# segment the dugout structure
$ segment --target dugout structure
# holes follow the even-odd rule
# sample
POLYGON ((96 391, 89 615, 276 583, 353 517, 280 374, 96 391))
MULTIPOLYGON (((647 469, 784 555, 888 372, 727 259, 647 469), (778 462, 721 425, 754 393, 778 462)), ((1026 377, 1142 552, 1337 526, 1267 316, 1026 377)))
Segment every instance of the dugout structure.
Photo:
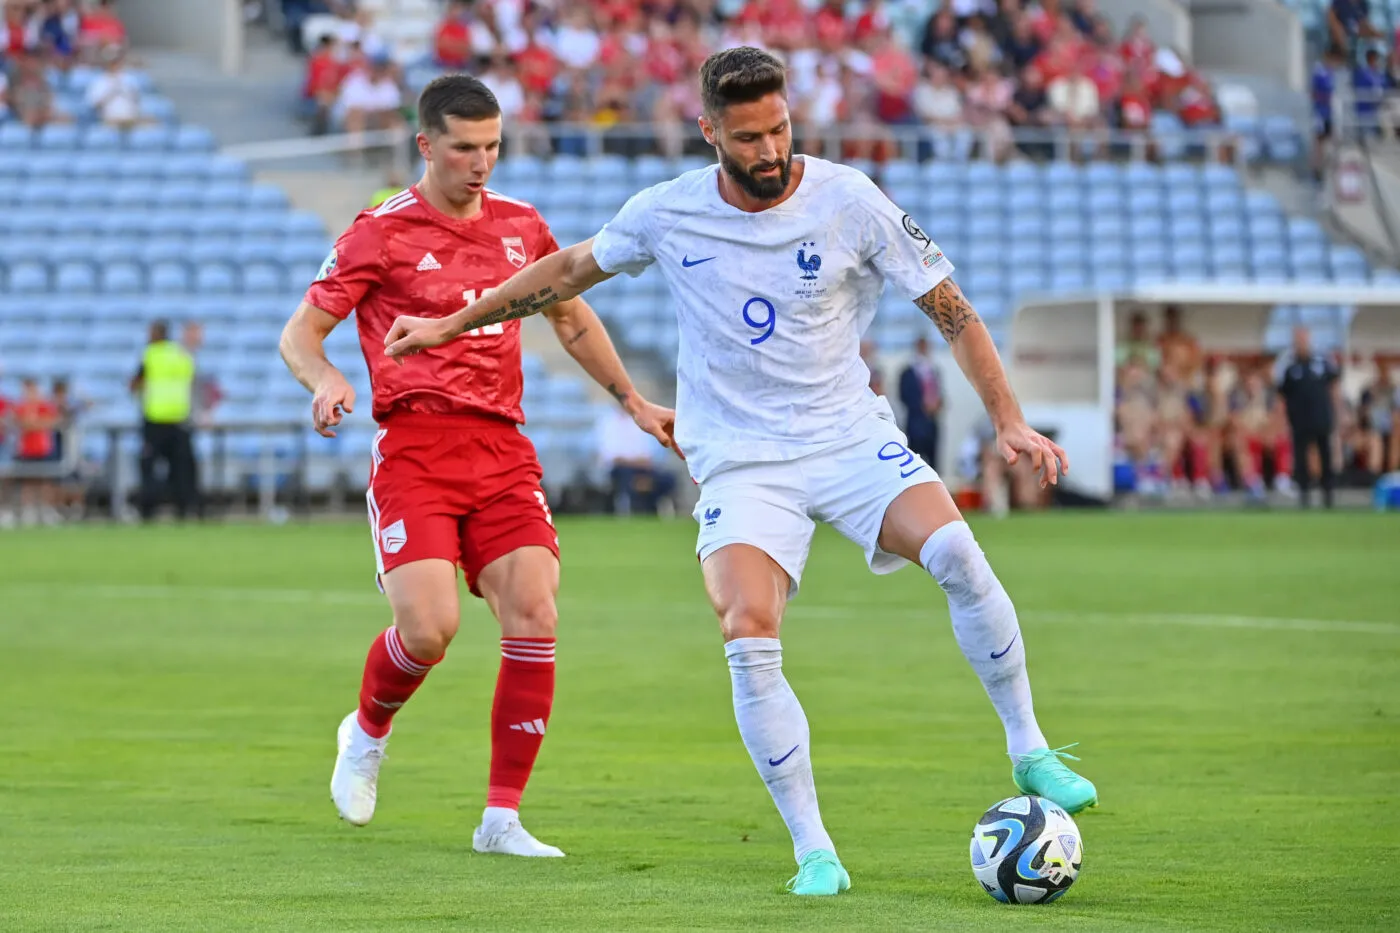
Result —
MULTIPOLYGON (((1288 343, 1286 334, 1270 333, 1270 322, 1277 306, 1331 306, 1355 309, 1341 336, 1346 388, 1351 395, 1372 376, 1371 360, 1377 355, 1400 358, 1400 287, 1310 285, 1161 285, 1128 290, 1021 301, 1014 313, 1003 355, 1012 384, 1031 426, 1054 433, 1073 463, 1067 487, 1086 496, 1107 501, 1112 496, 1114 447, 1113 417, 1116 346, 1134 312, 1147 312, 1152 335, 1159 333, 1161 309, 1173 304, 1181 309, 1184 328, 1197 339, 1206 354, 1259 358, 1288 343)), ((953 450, 973 431, 981 404, 963 380, 948 380, 962 398, 950 398, 944 431, 953 450)))

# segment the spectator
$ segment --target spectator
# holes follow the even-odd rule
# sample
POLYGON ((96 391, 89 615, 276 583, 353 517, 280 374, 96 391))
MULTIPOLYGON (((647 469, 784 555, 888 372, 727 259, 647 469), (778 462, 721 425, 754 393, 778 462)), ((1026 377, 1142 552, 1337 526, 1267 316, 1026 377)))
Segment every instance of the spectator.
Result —
POLYGON ((1150 129, 1153 109, 1150 93, 1144 83, 1141 70, 1134 67, 1128 70, 1124 77, 1121 94, 1117 102, 1117 124, 1121 129, 1131 132, 1145 133, 1150 129))
POLYGON ((1332 44, 1344 50, 1349 57, 1355 54, 1358 40, 1363 37, 1368 38, 1380 38, 1381 34, 1369 20, 1369 0, 1331 0, 1327 15, 1328 30, 1332 44))
POLYGON ((386 56, 382 55, 369 60, 367 67, 351 72, 342 82, 337 106, 342 110, 345 131, 353 133, 374 130, 394 129, 402 125, 403 92, 396 75, 392 61, 386 56))
MULTIPOLYGON (((66 454, 72 454, 78 441, 77 428, 79 418, 88 407, 88 403, 71 396, 67 379, 57 378, 52 383, 52 399, 57 421, 54 433, 54 447, 51 460, 62 465, 66 454)), ((55 486, 53 504, 61 519, 65 513, 72 517, 81 517, 82 507, 85 492, 76 469, 59 475, 55 486)))
POLYGON ((1374 475, 1400 470, 1400 389, 1392 380, 1388 361, 1378 356, 1376 360, 1376 373, 1374 381, 1364 389, 1360 397, 1359 416, 1362 435, 1363 457, 1367 471, 1374 475))
POLYGON ((1135 15, 1130 21, 1125 37, 1120 46, 1119 52, 1126 66, 1130 69, 1135 67, 1143 71, 1154 66, 1157 48, 1147 31, 1146 21, 1139 15, 1135 15))
POLYGON ((43 63, 39 56, 26 54, 17 59, 16 80, 9 93, 10 104, 16 117, 31 128, 36 129, 49 124, 70 122, 71 117, 56 108, 54 94, 45 74, 43 63))
POLYGON ((656 514, 661 503, 674 495, 676 482, 674 474, 657 466, 654 457, 657 446, 654 440, 640 430, 627 413, 615 406, 608 406, 600 412, 595 427, 595 435, 600 459, 609 479, 615 515, 656 514))
POLYGON ((1395 86, 1383 63, 1379 49, 1371 48, 1366 51, 1363 62, 1353 70, 1352 86, 1356 101, 1356 116, 1358 125, 1363 132, 1376 132, 1380 127, 1379 117, 1385 94, 1395 86))
POLYGON ((124 25, 112 7, 111 0, 97 0, 80 15, 78 42, 81 53, 86 61, 102 63, 106 61, 102 53, 110 47, 125 48, 127 44, 127 33, 124 25))
POLYGON ((1144 312, 1138 311, 1133 313, 1130 319, 1128 337, 1118 345, 1116 352, 1116 364, 1120 367, 1126 366, 1130 360, 1136 358, 1145 366, 1148 372, 1155 372, 1161 365, 1161 352, 1155 341, 1149 336, 1147 318, 1144 312))
POLYGON ((38 38, 26 15, 26 7, 22 3, 6 1, 0 15, 0 59, 6 56, 13 57, 21 56, 36 50, 38 38))
POLYGON ((588 6, 584 4, 569 4, 562 18, 562 22, 555 35, 555 51, 563 67, 577 71, 586 70, 597 60, 601 45, 599 36, 592 24, 588 6))
POLYGON ((1324 505, 1330 509, 1333 504, 1334 469, 1332 436, 1335 428, 1335 388, 1340 375, 1336 365, 1312 350, 1309 331, 1304 327, 1294 327, 1292 350, 1280 357, 1277 364, 1275 384, 1285 403, 1288 422, 1292 435, 1296 474, 1301 507, 1308 508, 1311 483, 1310 450, 1316 448, 1320 469, 1324 505))
POLYGON ((54 453, 54 432, 58 424, 58 414, 53 401, 44 395, 34 377, 26 377, 22 380, 20 397, 15 404, 14 415, 18 436, 15 461, 25 470, 20 475, 20 524, 53 523, 57 517, 52 505, 54 497, 54 477, 47 475, 54 453))
POLYGON ((86 95, 86 103, 96 112, 104 124, 120 129, 128 129, 141 123, 150 121, 143 118, 141 110, 141 89, 135 74, 126 67, 124 52, 120 46, 110 45, 103 48, 99 54, 105 69, 103 73, 95 78, 89 86, 86 95))
POLYGON ((943 406, 943 398, 941 378, 932 357, 930 343, 926 336, 916 338, 913 357, 899 376, 899 399, 905 410, 905 431, 909 448, 937 470, 940 433, 940 419, 943 406))
POLYGON ((920 50, 925 57, 933 60, 955 72, 960 72, 967 63, 967 57, 958 35, 957 22, 951 9, 945 5, 928 20, 920 45, 920 50))
POLYGON ((1175 305, 1168 305, 1164 310, 1163 329, 1157 340, 1162 370, 1168 372, 1172 379, 1188 388, 1195 387, 1203 362, 1202 350, 1196 338, 1184 330, 1181 319, 1181 308, 1175 305))
POLYGON ((1049 106, 1057 121, 1073 132, 1085 132, 1095 130, 1103 125, 1101 100, 1097 86, 1087 75, 1089 63, 1084 57, 1075 58, 1069 70, 1055 78, 1047 87, 1047 95, 1049 106))
POLYGON ((78 49, 82 18, 74 8, 73 0, 46 0, 38 14, 38 45, 54 64, 64 67, 70 64, 78 49))
POLYGON ((948 129, 964 124, 962 95, 947 69, 934 61, 924 61, 924 79, 916 87, 913 93, 912 102, 915 114, 924 124, 938 128, 948 129))
POLYGON ((466 70, 471 63, 472 55, 471 3, 464 0, 452 0, 448 4, 443 18, 437 28, 435 38, 435 59, 438 65, 448 70, 466 70))
POLYGON ((314 135, 322 135, 328 131, 332 112, 344 75, 344 66, 336 37, 329 33, 322 36, 308 60, 303 96, 308 108, 314 135))
MULTIPOLYGON (((1031 18, 1023 14, 1018 14, 1011 22, 1007 37, 1003 43, 1004 52, 1011 65, 1018 70, 1023 70, 1041 54, 1043 47, 1033 31, 1031 18)), ((1044 76, 1038 69, 1036 74, 1044 76)))

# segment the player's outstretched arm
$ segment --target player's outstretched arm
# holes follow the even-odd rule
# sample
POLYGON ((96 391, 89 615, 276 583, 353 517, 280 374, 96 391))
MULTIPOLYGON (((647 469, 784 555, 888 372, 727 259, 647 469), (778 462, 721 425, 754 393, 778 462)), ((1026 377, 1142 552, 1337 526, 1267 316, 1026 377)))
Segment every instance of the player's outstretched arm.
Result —
POLYGON ((339 322, 338 318, 323 310, 302 301, 283 329, 279 344, 281 356, 296 379, 313 394, 313 424, 316 431, 326 437, 335 437, 334 426, 339 424, 345 412, 352 412, 355 399, 354 391, 344 376, 325 356, 324 340, 339 322))
POLYGON ((954 280, 950 276, 914 302, 934 324, 948 343, 961 370, 978 393, 997 432, 998 450, 1009 464, 1015 464, 1021 454, 1029 455, 1033 466, 1041 475, 1041 486, 1057 483, 1059 474, 1069 470, 1068 458, 1060 447, 1029 427, 1013 393, 990 333, 954 280))
POLYGON ((605 328, 594 310, 580 296, 556 303, 544 312, 554 329, 561 344, 595 382, 604 387, 632 417, 638 426, 683 459, 684 455, 674 443, 674 410, 648 402, 635 388, 605 328))
POLYGON ((592 238, 553 253, 529 265, 496 288, 489 290, 475 302, 448 316, 436 319, 404 316, 397 318, 385 336, 386 356, 399 357, 447 342, 472 329, 536 314, 556 303, 575 297, 593 286, 612 277, 599 267, 592 253, 592 238))

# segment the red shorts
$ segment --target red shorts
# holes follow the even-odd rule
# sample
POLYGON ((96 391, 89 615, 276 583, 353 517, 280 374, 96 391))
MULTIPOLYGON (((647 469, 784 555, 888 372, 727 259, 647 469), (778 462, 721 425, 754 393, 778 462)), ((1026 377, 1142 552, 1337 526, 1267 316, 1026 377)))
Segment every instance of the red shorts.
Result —
POLYGON ((533 443, 513 424, 487 416, 392 414, 381 425, 373 441, 371 474, 367 498, 379 574, 410 562, 433 558, 448 559, 462 568, 472 593, 480 597, 476 581, 484 566, 525 545, 546 547, 558 558, 558 539, 541 484, 542 472, 533 443))

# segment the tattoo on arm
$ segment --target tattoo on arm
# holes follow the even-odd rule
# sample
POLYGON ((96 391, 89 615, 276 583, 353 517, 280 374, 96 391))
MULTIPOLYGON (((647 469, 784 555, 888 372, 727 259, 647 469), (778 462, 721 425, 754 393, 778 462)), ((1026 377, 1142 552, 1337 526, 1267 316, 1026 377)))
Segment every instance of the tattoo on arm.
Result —
POLYGON ((584 327, 566 341, 566 346, 572 346, 581 340, 585 336, 588 334, 588 328, 584 327))
POLYGON ((559 298, 551 286, 544 286, 538 291, 521 298, 511 300, 506 306, 494 312, 479 317, 464 324, 460 332, 464 332, 488 325, 530 316, 557 302, 559 298))
POLYGON ((915 300, 915 304, 935 325, 948 343, 952 344, 967 326, 980 322, 980 319, 956 284, 951 278, 947 278, 932 290, 915 300))
POLYGON ((610 383, 607 388, 609 392, 619 404, 624 404, 629 397, 630 393, 620 391, 615 383, 610 383))

